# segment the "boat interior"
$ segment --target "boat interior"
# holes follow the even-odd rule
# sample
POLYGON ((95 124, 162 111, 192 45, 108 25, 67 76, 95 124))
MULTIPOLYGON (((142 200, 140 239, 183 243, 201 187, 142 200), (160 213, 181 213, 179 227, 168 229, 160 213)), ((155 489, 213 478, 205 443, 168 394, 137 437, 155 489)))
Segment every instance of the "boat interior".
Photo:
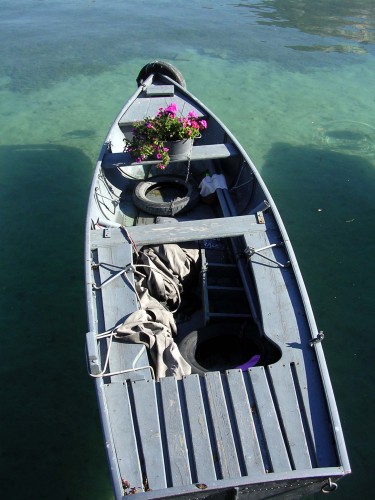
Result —
POLYGON ((239 147, 224 128, 194 102, 176 90, 167 77, 141 90, 137 100, 120 115, 101 153, 99 174, 93 190, 90 233, 90 262, 92 277, 92 307, 98 319, 87 339, 90 373, 101 381, 100 388, 109 418, 110 436, 109 446, 118 470, 119 484, 114 486, 127 494, 134 488, 146 491, 168 488, 172 491, 184 486, 191 486, 245 481, 260 485, 275 479, 280 489, 304 471, 303 483, 337 475, 340 459, 332 431, 328 404, 315 350, 317 341, 298 283, 297 266, 286 245, 285 237, 262 184, 239 147), (146 249, 162 254, 164 266, 170 271, 174 265, 164 257, 174 245, 196 255, 187 275, 173 275, 179 289, 177 302, 164 297, 161 306, 171 312, 176 326, 172 339, 192 371, 178 376, 171 367, 159 374, 145 343, 128 343, 113 332, 141 307, 136 283, 143 272, 141 259, 146 249), (191 109, 207 119, 208 126, 187 157, 173 159, 166 174, 157 170, 154 160, 136 165, 124 148, 124 137, 131 133, 131 124, 141 116, 146 116, 171 102, 176 102, 186 115, 191 109), (199 194, 199 187, 204 179, 215 175, 224 177, 226 185, 205 198, 199 194), (135 188, 145 182, 145 204, 138 206, 134 199, 135 188), (195 203, 175 211, 173 202, 187 197, 195 203))

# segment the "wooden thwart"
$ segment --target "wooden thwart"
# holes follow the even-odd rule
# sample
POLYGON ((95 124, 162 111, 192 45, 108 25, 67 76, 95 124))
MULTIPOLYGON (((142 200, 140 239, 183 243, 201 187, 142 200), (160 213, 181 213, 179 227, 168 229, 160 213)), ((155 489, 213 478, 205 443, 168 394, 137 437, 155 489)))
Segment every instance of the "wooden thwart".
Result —
MULTIPOLYGON (((215 238, 237 237, 242 235, 249 231, 259 231, 264 232, 267 226, 257 224, 255 215, 248 215, 226 218, 210 219, 154 224, 127 227, 126 231, 138 246, 147 244, 149 245, 165 243, 177 243, 181 242, 215 238)), ((91 236, 92 248, 111 246, 128 243, 125 231, 120 228, 111 228, 104 237, 104 230, 93 230, 91 236)))
MULTIPOLYGON (((212 159, 219 159, 226 158, 237 155, 238 151, 233 144, 228 143, 224 144, 216 144, 193 146, 191 154, 191 160, 194 161, 212 159)), ((104 156, 102 162, 102 166, 104 169, 108 169, 121 167, 122 168, 133 165, 139 165, 129 153, 111 153, 107 152, 104 156)), ((159 163, 161 160, 153 159, 142 161, 142 165, 150 165, 159 163)), ((171 159, 171 162, 178 161, 183 161, 188 158, 187 154, 185 158, 171 159)))

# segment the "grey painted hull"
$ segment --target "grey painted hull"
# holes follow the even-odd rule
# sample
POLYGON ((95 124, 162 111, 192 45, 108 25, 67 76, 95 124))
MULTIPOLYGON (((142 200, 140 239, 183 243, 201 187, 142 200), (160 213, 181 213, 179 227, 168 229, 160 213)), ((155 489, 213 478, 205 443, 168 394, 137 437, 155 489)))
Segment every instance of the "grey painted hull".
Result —
MULTIPOLYGON (((88 320, 87 349, 89 371, 95 380, 106 449, 116 498, 136 492, 143 498, 243 498, 260 499, 278 496, 293 498, 335 488, 335 483, 350 470, 343 434, 319 334, 304 283, 287 233, 275 204, 262 179, 249 157, 227 128, 198 100, 168 76, 152 73, 123 107, 113 123, 100 153, 93 179, 88 208, 85 252, 88 320), (186 335, 199 322, 216 324, 225 321, 235 327, 247 316, 256 328, 265 353, 263 363, 246 369, 230 366, 181 377, 167 376, 156 380, 145 345, 126 343, 112 334, 116 327, 140 307, 135 293, 134 250, 150 245, 194 242, 202 249, 201 303, 192 317, 182 324, 177 337, 186 335), (228 188, 217 189, 213 206, 200 202, 192 210, 165 220, 141 212, 133 205, 132 194, 137 183, 153 174, 153 163, 134 164, 129 154, 123 152, 124 138, 131 135, 132 121, 151 115, 170 102, 177 102, 185 114, 192 109, 207 119, 208 127, 188 158, 180 158, 176 166, 184 171, 190 161, 190 175, 199 181, 209 172, 224 175, 228 188), (233 255, 233 263, 208 263, 215 241, 233 255), (234 272, 238 274, 237 286, 210 285, 210 279, 221 277, 226 273, 230 280, 234 272), (219 297, 216 309, 210 297, 219 297)), ((235 349, 229 341, 223 351, 235 349)))

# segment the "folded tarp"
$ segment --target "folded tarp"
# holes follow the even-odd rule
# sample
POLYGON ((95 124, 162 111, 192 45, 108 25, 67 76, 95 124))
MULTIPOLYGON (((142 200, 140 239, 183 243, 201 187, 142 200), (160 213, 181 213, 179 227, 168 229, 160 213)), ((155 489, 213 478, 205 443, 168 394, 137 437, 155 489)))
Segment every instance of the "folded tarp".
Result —
POLYGON ((157 379, 167 376, 173 376, 180 378, 191 373, 191 367, 182 357, 173 337, 177 335, 177 329, 174 317, 172 313, 178 310, 184 288, 198 271, 199 251, 194 244, 187 248, 174 244, 165 244, 142 249, 136 263, 137 277, 136 288, 141 304, 141 309, 131 314, 116 330, 116 337, 132 343, 141 343, 147 346, 157 379))
POLYGON ((123 324, 116 329, 116 337, 123 339, 127 342, 136 343, 141 343, 147 346, 149 353, 155 372, 156 379, 168 376, 173 376, 180 378, 191 373, 190 365, 184 360, 180 353, 177 344, 173 341, 173 336, 176 332, 176 325, 172 314, 165 309, 159 308, 142 309, 135 312, 130 315, 123 324))

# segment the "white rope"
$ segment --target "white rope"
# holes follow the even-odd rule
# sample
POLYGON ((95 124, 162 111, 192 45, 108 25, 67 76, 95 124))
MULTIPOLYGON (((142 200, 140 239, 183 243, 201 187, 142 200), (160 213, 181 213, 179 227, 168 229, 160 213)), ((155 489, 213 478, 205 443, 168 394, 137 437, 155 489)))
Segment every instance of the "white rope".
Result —
POLYGON ((188 182, 189 174, 190 174, 190 170, 191 158, 194 141, 194 139, 193 138, 189 152, 187 154, 188 163, 187 168, 187 172, 185 180, 185 182, 188 182))
POLYGON ((252 177, 248 180, 238 185, 239 180, 246 165, 248 165, 246 161, 244 160, 240 171, 237 177, 236 181, 233 186, 229 189, 229 191, 233 191, 245 185, 251 183, 249 182, 254 182, 254 175, 251 171, 252 175, 252 177))
MULTIPOLYGON (((109 361, 110 354, 113 342, 113 339, 116 335, 117 326, 116 328, 107 331, 96 335, 96 339, 99 341, 109 337, 109 343, 107 346, 107 352, 102 371, 98 374, 92 374, 89 370, 88 372, 91 377, 95 378, 99 378, 113 376, 131 372, 138 371, 146 369, 150 369, 153 379, 155 379, 155 375, 153 367, 149 365, 145 365, 140 367, 134 367, 127 369, 117 371, 113 372, 107 372, 109 361)), ((138 360, 140 358, 141 352, 134 358, 133 364, 135 364, 138 360)))

